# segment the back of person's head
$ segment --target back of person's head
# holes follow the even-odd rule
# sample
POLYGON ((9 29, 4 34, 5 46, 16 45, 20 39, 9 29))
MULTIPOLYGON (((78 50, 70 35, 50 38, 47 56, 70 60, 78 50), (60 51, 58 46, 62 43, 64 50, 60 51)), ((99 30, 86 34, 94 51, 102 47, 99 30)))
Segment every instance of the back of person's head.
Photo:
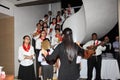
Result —
POLYGON ((69 28, 65 28, 63 31, 63 41, 72 42, 73 44, 73 39, 72 30, 69 28))
POLYGON ((41 48, 46 49, 44 50, 49 50, 51 46, 50 44, 50 40, 47 38, 45 38, 41 43, 41 48))
POLYGON ((68 60, 71 62, 72 62, 77 53, 77 51, 75 47, 75 43, 73 42, 73 38, 72 34, 73 36, 72 31, 70 28, 65 28, 63 31, 63 43, 65 47, 66 52, 68 56, 68 60))

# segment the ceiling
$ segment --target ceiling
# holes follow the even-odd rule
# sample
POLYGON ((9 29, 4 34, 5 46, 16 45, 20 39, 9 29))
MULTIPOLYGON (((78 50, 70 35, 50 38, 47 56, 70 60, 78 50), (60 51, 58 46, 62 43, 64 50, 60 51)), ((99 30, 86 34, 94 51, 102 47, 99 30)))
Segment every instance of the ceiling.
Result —
POLYGON ((15 6, 19 7, 28 6, 36 5, 45 4, 58 2, 61 0, 8 0, 6 1, 12 2, 15 6))
MULTIPOLYGON (((47 4, 51 3, 60 2, 60 0, 6 0, 12 3, 16 6, 18 7, 31 6, 36 5, 47 4)), ((9 16, 1 13, 0 14, 0 19, 3 18, 7 17, 9 16)))

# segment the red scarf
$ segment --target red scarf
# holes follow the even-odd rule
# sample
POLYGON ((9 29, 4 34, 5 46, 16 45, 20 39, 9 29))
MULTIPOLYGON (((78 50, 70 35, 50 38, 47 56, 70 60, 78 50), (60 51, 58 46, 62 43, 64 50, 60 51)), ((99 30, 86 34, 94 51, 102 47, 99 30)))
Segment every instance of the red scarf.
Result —
POLYGON ((98 45, 98 41, 97 39, 95 45, 98 45))
POLYGON ((60 23, 61 21, 62 20, 57 20, 57 23, 60 23))
POLYGON ((30 49, 30 45, 29 45, 26 47, 23 43, 23 48, 27 53, 30 49))
POLYGON ((49 32, 50 34, 53 30, 51 27, 49 32))
POLYGON ((56 34, 55 37, 57 37, 59 41, 62 41, 62 36, 60 34, 56 34))
POLYGON ((52 23, 52 25, 55 25, 57 23, 52 23))
POLYGON ((41 30, 37 30, 38 33, 41 33, 41 30))
POLYGON ((68 11, 68 15, 72 14, 71 13, 71 9, 69 7, 68 11))

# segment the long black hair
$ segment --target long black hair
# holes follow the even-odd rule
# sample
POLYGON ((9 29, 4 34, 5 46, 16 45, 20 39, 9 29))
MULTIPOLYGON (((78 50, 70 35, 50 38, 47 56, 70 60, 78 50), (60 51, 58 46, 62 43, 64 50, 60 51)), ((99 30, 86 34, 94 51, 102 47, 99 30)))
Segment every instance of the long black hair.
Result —
POLYGON ((70 62, 73 61, 74 57, 77 55, 77 51, 75 47, 75 44, 73 40, 73 34, 71 29, 69 28, 65 28, 63 32, 63 45, 64 43, 66 54, 67 52, 68 59, 70 62))

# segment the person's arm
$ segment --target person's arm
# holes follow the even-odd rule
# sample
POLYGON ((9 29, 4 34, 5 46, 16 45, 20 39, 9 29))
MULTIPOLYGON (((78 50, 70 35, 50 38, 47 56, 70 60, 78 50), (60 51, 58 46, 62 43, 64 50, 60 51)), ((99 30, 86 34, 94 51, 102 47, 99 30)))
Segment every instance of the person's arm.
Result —
POLYGON ((40 50, 38 58, 38 62, 42 62, 43 58, 41 51, 40 50))
POLYGON ((26 57, 23 59, 27 59, 34 60, 35 59, 35 55, 33 46, 31 46, 30 51, 30 55, 23 55, 26 57))
POLYGON ((100 44, 99 48, 101 51, 105 51, 106 50, 106 46, 101 46, 100 44))
POLYGON ((37 39, 36 42, 36 46, 35 47, 36 49, 40 49, 41 44, 40 39, 37 39))
POLYGON ((49 64, 54 64, 59 56, 60 50, 60 46, 58 45, 53 51, 51 55, 48 55, 47 51, 43 49, 41 51, 46 60, 49 64))
POLYGON ((35 59, 35 52, 33 46, 31 46, 31 52, 32 56, 31 54, 32 59, 35 59))
POLYGON ((78 46, 78 55, 84 57, 85 50, 82 48, 78 46))
POLYGON ((95 51, 90 49, 89 51, 89 49, 87 50, 84 49, 80 46, 76 48, 78 48, 78 55, 81 56, 82 56, 82 58, 88 59, 91 55, 95 53, 95 51))
POLYGON ((83 45, 83 49, 87 50, 91 45, 91 41, 87 42, 87 43, 83 45))
POLYGON ((18 54, 18 60, 20 61, 24 60, 25 56, 23 55, 21 47, 19 47, 18 54))

